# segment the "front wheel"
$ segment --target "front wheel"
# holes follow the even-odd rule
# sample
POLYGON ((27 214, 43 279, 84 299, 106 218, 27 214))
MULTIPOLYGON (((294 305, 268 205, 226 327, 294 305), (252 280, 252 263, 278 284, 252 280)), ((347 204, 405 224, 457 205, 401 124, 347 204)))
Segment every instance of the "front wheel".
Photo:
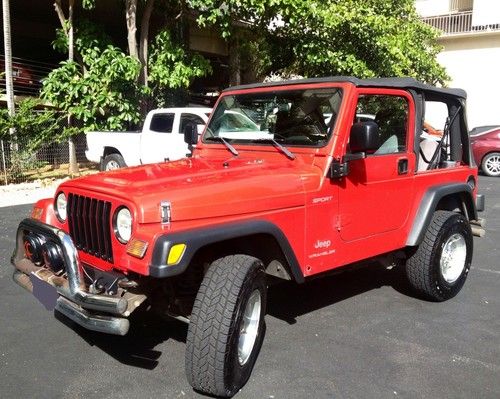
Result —
POLYGON ((496 152, 488 154, 482 160, 481 168, 484 173, 489 176, 496 177, 500 176, 500 153, 496 152))
POLYGON ((185 365, 188 381, 196 390, 220 397, 232 397, 248 380, 258 355, 263 340, 265 329, 264 317, 265 313, 267 292, 264 267, 258 259, 245 255, 231 255, 219 259, 212 263, 203 280, 194 304, 187 336, 185 365))
POLYGON ((108 171, 117 169, 122 168, 127 166, 124 159, 121 155, 116 153, 112 153, 112 154, 107 155, 102 162, 101 169, 101 171, 108 171))
POLYGON ((416 291, 431 300, 442 301, 452 298, 460 291, 466 280, 472 262, 473 240, 470 224, 462 214, 448 211, 436 211, 421 243, 413 254, 406 261, 406 272, 409 282, 416 291))

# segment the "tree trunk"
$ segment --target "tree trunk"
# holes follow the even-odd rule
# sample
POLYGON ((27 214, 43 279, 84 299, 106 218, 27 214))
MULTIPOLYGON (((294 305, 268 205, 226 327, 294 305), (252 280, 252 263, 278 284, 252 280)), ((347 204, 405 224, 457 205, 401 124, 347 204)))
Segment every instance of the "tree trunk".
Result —
MULTIPOLYGON (((73 16, 74 6, 74 0, 69 0, 69 14, 68 18, 69 22, 68 37, 68 61, 74 61, 74 20, 73 16)), ((76 151, 76 146, 74 141, 74 137, 71 136, 68 141, 69 154, 69 171, 70 175, 73 175, 79 173, 79 167, 77 162, 76 151)), ((68 113, 68 127, 71 128, 73 124, 72 115, 68 113)))
POLYGON ((69 22, 68 37, 68 60, 70 61, 74 61, 74 26, 73 28, 74 22, 74 0, 69 0, 69 5, 68 7, 69 11, 68 18, 69 22))
MULTIPOLYGON (((7 98, 7 103, 9 114, 12 118, 15 112, 13 88, 12 63, 11 31, 10 18, 10 0, 2 0, 3 20, 4 51, 4 62, 7 98)), ((1 139, 2 162, 5 184, 8 184, 6 161, 4 143, 1 139)), ((11 128, 10 133, 11 137, 15 134, 15 130, 11 128)))
POLYGON ((139 59, 141 63, 141 72, 139 82, 145 86, 149 85, 148 84, 148 48, 149 32, 150 20, 151 16, 154 6, 155 0, 147 0, 147 1, 141 21, 140 41, 139 46, 139 59))
POLYGON ((129 52, 130 56, 138 60, 139 60, 139 56, 138 52, 137 43, 136 33, 137 29, 136 25, 137 9, 137 0, 126 0, 126 19, 128 36, 127 36, 129 52))
MULTIPOLYGON (((11 31, 10 12, 10 0, 2 0, 3 18, 4 53, 5 61, 5 80, 7 100, 7 104, 10 117, 14 116, 15 110, 13 86, 12 63, 11 31)), ((12 127, 9 134, 14 135, 15 131, 12 127)))
POLYGON ((229 41, 229 84, 232 86, 241 84, 241 70, 240 49, 239 38, 237 32, 233 32, 229 41))

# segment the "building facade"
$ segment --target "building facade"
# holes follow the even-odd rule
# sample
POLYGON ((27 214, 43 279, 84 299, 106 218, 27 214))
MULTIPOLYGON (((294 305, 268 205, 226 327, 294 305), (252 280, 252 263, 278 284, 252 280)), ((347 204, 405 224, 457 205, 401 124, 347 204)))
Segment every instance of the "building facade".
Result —
POLYGON ((445 67, 451 78, 450 86, 464 88, 468 94, 468 116, 469 128, 485 125, 500 125, 500 103, 499 99, 500 85, 500 1, 496 0, 416 0, 416 7, 424 22, 429 24, 442 31, 439 42, 444 48, 438 57, 439 62, 445 67))
MULTIPOLYGON (((61 25, 54 8, 53 1, 27 0, 10 0, 11 35, 13 63, 13 80, 15 100, 18 101, 25 97, 38 97, 42 85, 41 81, 54 69, 58 67, 59 62, 66 59, 67 55, 54 50, 53 43, 56 38, 56 31, 61 25)), ((205 105, 211 105, 214 100, 211 96, 205 96, 206 93, 218 92, 229 85, 229 49, 226 41, 219 37, 213 29, 197 27, 193 17, 186 22, 185 33, 188 50, 202 54, 211 64, 213 72, 210 76, 195 79, 190 89, 193 99, 205 105)), ((78 6, 75 11, 76 19, 88 19, 98 24, 105 34, 113 39, 113 44, 126 50, 127 46, 126 40, 127 34, 125 17, 122 0, 111 0, 107 1, 98 1, 93 11, 84 11, 78 6)), ((3 46, 3 21, 0 17, 0 40, 1 44, 0 57, 0 106, 5 106, 5 77, 3 73, 5 66, 3 46)), ((165 25, 166 16, 160 12, 156 12, 152 15, 150 32, 157 31, 165 25)), ((63 1, 63 5, 67 7, 67 1, 63 1)))

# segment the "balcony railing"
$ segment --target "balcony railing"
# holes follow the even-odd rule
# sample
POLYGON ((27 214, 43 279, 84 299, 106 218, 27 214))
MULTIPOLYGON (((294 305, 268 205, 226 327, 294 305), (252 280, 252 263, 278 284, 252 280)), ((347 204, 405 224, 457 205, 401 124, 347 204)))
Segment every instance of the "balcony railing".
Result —
MULTIPOLYGON (((12 62, 12 68, 14 92, 15 95, 24 96, 38 96, 42 85, 41 81, 54 69, 56 69, 58 66, 54 64, 49 64, 36 61, 13 57, 12 62)), ((0 54, 0 73, 2 73, 0 80, 0 92, 5 91, 5 75, 3 74, 5 70, 5 58, 3 54, 0 54)))
POLYGON ((467 12, 452 13, 438 16, 421 18, 424 22, 442 31, 444 36, 447 36, 463 34, 492 31, 500 31, 500 24, 494 24, 474 26, 472 24, 472 11, 465 11, 467 12))

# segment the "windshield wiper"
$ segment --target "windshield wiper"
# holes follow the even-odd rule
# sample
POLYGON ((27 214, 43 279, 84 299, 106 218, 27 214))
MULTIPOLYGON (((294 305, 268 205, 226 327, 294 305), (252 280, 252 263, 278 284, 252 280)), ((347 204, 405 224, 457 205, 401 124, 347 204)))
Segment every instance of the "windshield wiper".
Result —
POLYGON ((229 151, 235 156, 239 156, 239 152, 228 142, 222 137, 220 136, 208 136, 210 137, 205 137, 205 140, 212 141, 220 142, 224 144, 229 151))
POLYGON ((263 138, 252 140, 254 142, 269 142, 273 144, 290 159, 294 160, 296 157, 294 154, 285 147, 278 142, 273 138, 269 137, 270 138, 263 138))

